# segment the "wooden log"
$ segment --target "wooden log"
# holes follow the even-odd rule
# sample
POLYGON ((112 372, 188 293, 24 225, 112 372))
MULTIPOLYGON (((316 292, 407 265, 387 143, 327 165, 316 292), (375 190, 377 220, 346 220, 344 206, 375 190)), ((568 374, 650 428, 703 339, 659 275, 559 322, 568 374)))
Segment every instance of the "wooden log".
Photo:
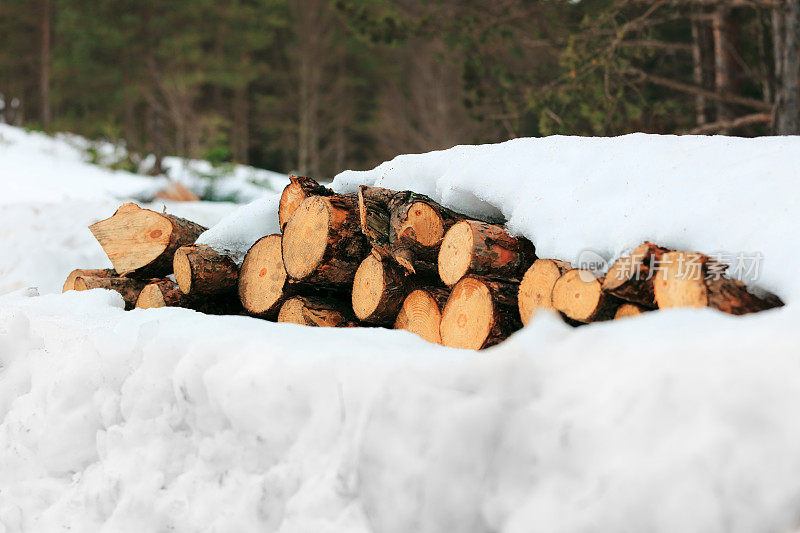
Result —
POLYGON ((681 251, 674 251, 663 254, 654 282, 655 301, 660 309, 675 307, 710 307, 729 314, 739 315, 766 310, 784 305, 777 295, 767 293, 757 295, 750 291, 743 282, 724 276, 722 268, 708 256, 697 252, 681 251))
POLYGON ((199 295, 183 293, 176 282, 168 279, 155 280, 144 287, 138 297, 135 307, 144 309, 166 307, 181 307, 191 309, 208 314, 239 314, 242 309, 241 304, 234 294, 199 295))
POLYGON ((442 344, 445 346, 478 350, 497 344, 522 327, 518 314, 517 292, 519 283, 511 281, 488 278, 470 274, 462 278, 454 287, 448 299, 444 309, 440 328, 442 344))
POLYGON ((623 318, 637 316, 645 313, 651 311, 653 309, 631 303, 624 303, 620 305, 615 313, 614 320, 623 318))
POLYGON ((189 202, 200 201, 200 198, 185 186, 179 182, 172 182, 166 187, 157 193, 156 193, 155 198, 159 199, 183 202, 189 202))
POLYGON ((473 220, 464 220, 453 225, 447 232, 443 240, 438 257, 438 271, 441 279, 447 286, 452 286, 467 274, 485 275, 519 280, 525 271, 536 260, 534 247, 527 239, 512 237, 501 226, 473 220))
POLYGON ((380 257, 392 256, 398 263, 410 273, 426 272, 435 273, 438 255, 445 233, 456 223, 468 217, 444 207, 427 196, 409 191, 397 192, 377 187, 361 186, 359 190, 359 211, 362 230, 380 257))
POLYGON ((113 290, 121 295, 125 303, 125 309, 130 310, 134 308, 139 295, 142 290, 150 281, 123 277, 103 277, 79 276, 75 278, 74 286, 74 290, 78 291, 82 291, 94 289, 102 289, 113 290))
POLYGON ((598 280, 590 270, 572 269, 564 273, 556 282, 553 288, 552 297, 553 307, 570 319, 582 323, 587 323, 612 319, 620 303, 618 299, 602 290, 602 280, 598 280))
POLYGON ((518 301, 520 317, 524 325, 529 323, 536 309, 554 309, 552 302, 552 294, 555 283, 564 273, 573 267, 568 262, 552 259, 536 259, 532 265, 525 273, 519 287, 518 301))
POLYGON ((362 262, 355 274, 352 291, 352 307, 357 318, 364 322, 377 325, 388 325, 393 324, 402 305, 407 291, 407 276, 405 271, 390 259, 381 260, 372 255, 368 255, 362 262))
POLYGON ((164 213, 159 213, 141 208, 133 203, 126 203, 119 208, 112 217, 93 224, 89 228, 108 256, 119 275, 141 278, 164 276, 171 273, 174 252, 182 246, 192 244, 206 228, 188 220, 164 213))
POLYGON ((299 176, 289 175, 290 183, 283 190, 279 204, 279 224, 282 231, 296 209, 308 196, 329 196, 333 194, 331 190, 321 185, 312 178, 299 176))
POLYGON ((252 315, 270 319, 275 319, 284 301, 296 293, 296 285, 287 276, 282 257, 282 236, 278 234, 273 234, 261 238, 249 249, 243 261, 238 280, 238 296, 245 310, 252 315))
POLYGON ((327 287, 339 287, 351 285, 357 268, 370 251, 368 242, 361 232, 356 197, 335 194, 330 196, 311 196, 302 202, 286 225, 282 243, 282 253, 284 265, 288 276, 295 280, 327 287))
POLYGON ((653 278, 663 255, 670 251, 648 241, 637 247, 630 255, 622 257, 616 260, 609 269, 603 281, 603 290, 621 299, 643 306, 652 308, 656 307, 655 300, 653 278))
POLYGON ((188 307, 191 300, 189 296, 181 291, 177 283, 168 279, 164 279, 150 283, 143 288, 138 297, 135 307, 145 309, 151 308, 172 307, 188 307))
POLYGON ((74 284, 78 276, 102 277, 108 278, 109 277, 119 277, 114 269, 76 269, 69 274, 62 287, 62 292, 66 292, 70 290, 74 290, 74 284))
POLYGON ((281 307, 278 317, 278 322, 299 324, 316 327, 354 327, 356 323, 351 312, 344 303, 333 299, 308 296, 295 296, 286 300, 281 307))
POLYGON ((174 274, 181 291, 186 294, 212 296, 232 292, 236 290, 238 282, 239 269, 235 262, 228 256, 219 253, 209 246, 200 244, 180 247, 175 253, 173 263, 174 274))
POLYGON ((409 293, 405 299, 394 324, 394 329, 403 329, 414 333, 426 340, 433 343, 441 344, 441 337, 440 328, 443 310, 450 293, 450 289, 429 286, 416 289, 409 293))

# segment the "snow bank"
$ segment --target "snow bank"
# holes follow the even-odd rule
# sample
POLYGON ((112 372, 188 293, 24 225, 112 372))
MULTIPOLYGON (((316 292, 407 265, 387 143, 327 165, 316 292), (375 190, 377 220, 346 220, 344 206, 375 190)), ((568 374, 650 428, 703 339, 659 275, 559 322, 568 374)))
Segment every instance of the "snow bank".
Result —
MULTIPOLYGON (((333 187, 349 192, 362 182, 424 192, 461 211, 507 217, 513 230, 531 237, 542 255, 573 258, 585 247, 613 255, 647 238, 675 247, 764 253, 761 283, 787 299, 787 307, 744 317, 730 317, 705 309, 678 309, 573 329, 547 313, 498 347, 478 354, 431 345, 408 333, 376 329, 320 329, 271 323, 247 317, 212 317, 179 308, 123 311, 120 296, 103 290, 38 296, 27 290, 0 297, 0 522, 9 531, 91 530, 126 531, 428 532, 517 533, 531 531, 765 532, 793 530, 800 516, 800 419, 800 338, 792 228, 800 213, 796 168, 800 139, 675 138, 635 135, 614 139, 528 139, 399 158, 366 172, 340 174, 333 187)), ((267 198, 236 210, 202 237, 212 245, 243 249, 259 233, 277 230, 276 199, 267 198)), ((85 232, 85 220, 63 223, 85 232)), ((4 249, 14 245, 7 233, 0 235, 4 249)))

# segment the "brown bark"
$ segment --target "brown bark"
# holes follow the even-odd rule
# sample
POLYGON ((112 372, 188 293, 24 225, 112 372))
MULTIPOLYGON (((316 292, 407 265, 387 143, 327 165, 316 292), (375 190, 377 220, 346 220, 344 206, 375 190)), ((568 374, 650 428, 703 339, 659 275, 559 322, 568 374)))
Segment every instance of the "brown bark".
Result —
POLYGON ((283 259, 287 274, 293 279, 328 287, 339 287, 351 285, 357 268, 369 252, 369 244, 361 232, 357 204, 355 196, 333 194, 327 197, 313 196, 303 201, 285 227, 282 248, 283 259))
POLYGON ((783 302, 776 295, 767 293, 760 295, 750 292, 743 282, 723 276, 724 268, 706 255, 696 252, 677 251, 664 254, 654 281, 655 301, 660 309, 675 307, 710 307, 729 314, 739 315, 761 311, 781 306, 783 302))
POLYGON ((207 295, 198 296, 185 294, 181 291, 177 283, 167 279, 153 281, 143 288, 137 299, 136 308, 181 307, 191 309, 208 314, 239 314, 241 310, 241 304, 232 294, 216 295, 211 296, 207 295))
POLYGON ((522 327, 518 314, 518 305, 517 301, 518 283, 512 281, 469 275, 461 279, 452 290, 444 309, 440 329, 442 342, 445 346, 478 350, 492 346, 504 340, 511 334, 522 327))
POLYGON ((604 291, 629 302, 652 308, 656 307, 654 292, 653 279, 662 256, 670 251, 650 242, 645 242, 634 250, 630 255, 622 257, 616 260, 609 269, 603 281, 602 287, 604 291))
POLYGON ((187 294, 208 296, 232 292, 237 288, 239 269, 235 262, 229 257, 219 253, 207 245, 190 245, 179 248, 174 255, 173 266, 176 280, 182 292, 187 294))
POLYGON ((41 118, 43 127, 47 129, 51 120, 50 87, 51 57, 51 23, 52 15, 51 0, 42 0, 41 35, 40 78, 41 118))
POLYGON ((441 337, 440 328, 443 310, 450 293, 449 289, 439 287, 427 286, 411 291, 405 299, 395 321, 394 328, 407 330, 418 335, 429 342, 441 344, 441 337))
POLYGON ((777 84, 775 114, 775 132, 779 135, 800 135, 800 0, 787 0, 784 8, 774 10, 773 18, 777 84))
POLYGON ((101 245, 119 274, 140 278, 164 276, 172 272, 172 264, 175 251, 182 246, 193 244, 197 238, 206 228, 188 220, 164 213, 159 213, 141 208, 133 203, 126 203, 118 209, 112 217, 94 224, 88 227, 101 245))
POLYGON ((134 308, 139 295, 142 290, 150 281, 120 277, 103 277, 79 276, 75 278, 74 286, 74 290, 78 291, 82 291, 100 288, 115 291, 121 295, 125 303, 125 309, 129 310, 134 308))
POLYGON ((355 275, 352 291, 352 306, 356 316, 361 321, 378 325, 388 325, 394 322, 406 296, 408 281, 406 273, 400 266, 393 263, 391 259, 381 260, 372 255, 368 255, 360 265, 355 275))
POLYGON ((578 322, 585 323, 612 319, 620 302, 617 298, 603 291, 601 280, 597 279, 591 271, 578 269, 571 269, 560 277, 553 288, 552 301, 554 308, 563 314, 568 318, 578 322))
POLYGON ((329 189, 321 185, 311 178, 299 176, 289 175, 290 184, 285 187, 282 193, 279 205, 279 224, 282 231, 296 209, 308 196, 329 196, 334 193, 329 189))
POLYGON ((444 237, 438 257, 438 269, 440 277, 446 285, 452 286, 467 274, 486 275, 519 280, 525 271, 536 259, 534 247, 527 239, 514 237, 508 234, 501 226, 473 220, 463 220, 453 225, 444 237))
POLYGON ((62 292, 66 292, 74 289, 75 280, 80 276, 99 277, 103 277, 107 278, 112 277, 119 277, 114 269, 76 269, 69 274, 62 288, 62 292))
POLYGON ((557 280, 568 270, 573 267, 568 262, 552 259, 537 259, 525 273, 519 286, 518 301, 519 312, 523 325, 528 323, 537 309, 554 309, 552 303, 552 291, 557 280))
POLYGON ((295 296, 285 301, 280 310, 278 317, 278 322, 298 324, 315 327, 355 327, 356 323, 352 313, 343 302, 328 298, 295 296))

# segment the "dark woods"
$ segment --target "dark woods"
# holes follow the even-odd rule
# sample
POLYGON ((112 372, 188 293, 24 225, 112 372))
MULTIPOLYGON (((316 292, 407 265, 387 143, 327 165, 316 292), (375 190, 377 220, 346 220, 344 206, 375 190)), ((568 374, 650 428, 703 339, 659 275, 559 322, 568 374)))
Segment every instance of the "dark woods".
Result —
POLYGON ((327 177, 344 168, 365 167, 400 153, 426 151, 464 143, 500 141, 511 137, 556 134, 613 135, 636 131, 661 133, 800 134, 800 0, 389 0, 95 0, 0 0, 0 122, 124 141, 132 153, 171 154, 253 164, 277 170, 327 177))

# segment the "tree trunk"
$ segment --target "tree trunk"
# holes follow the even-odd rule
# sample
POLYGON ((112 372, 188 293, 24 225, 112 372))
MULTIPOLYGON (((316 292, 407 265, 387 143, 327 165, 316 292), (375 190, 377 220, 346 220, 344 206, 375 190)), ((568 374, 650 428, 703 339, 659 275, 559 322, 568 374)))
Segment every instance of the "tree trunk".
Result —
POLYGON ((467 274, 474 274, 519 279, 536 258, 534 248, 528 239, 512 237, 500 226, 473 220, 464 220, 453 225, 447 232, 442 242, 438 258, 438 269, 440 277, 446 285, 452 286, 467 274))
POLYGON ((75 289, 75 281, 79 276, 90 277, 101 277, 103 278, 118 277, 118 275, 114 269, 76 269, 69 274, 62 288, 62 292, 66 292, 75 289))
POLYGON ((248 83, 243 83, 235 88, 233 102, 233 121, 232 134, 233 157, 235 162, 246 165, 248 164, 249 135, 248 111, 249 107, 248 94, 248 83))
POLYGON ((775 124, 775 133, 779 135, 800 135, 800 0, 787 0, 785 10, 774 9, 774 23, 776 66, 776 74, 778 81, 775 124))
POLYGON ((79 276, 75 278, 74 286, 74 290, 78 291, 82 291, 101 288, 102 289, 113 290, 121 295, 125 303, 125 309, 130 310, 134 308, 139 295, 142 289, 153 280, 142 280, 123 277, 103 277, 79 276))
POLYGON ((282 248, 282 254, 287 274, 295 280, 331 287, 351 286, 357 268, 369 252, 369 245, 360 230, 357 202, 354 196, 334 194, 326 197, 318 196, 309 197, 301 203, 285 227, 282 248))
POLYGON ((228 256, 220 254, 209 246, 200 244, 180 247, 175 253, 173 263, 174 274, 181 291, 186 294, 208 296, 233 292, 237 288, 239 269, 235 262, 228 256))
POLYGON ((282 305, 278 317, 278 322, 291 323, 315 327, 354 327, 356 323, 352 316, 352 314, 344 303, 333 299, 327 298, 295 296, 289 299, 282 305))
POLYGON ((517 292, 519 284, 515 282, 472 275, 467 275, 455 285, 445 306, 440 327, 442 344, 453 348, 482 349, 497 344, 522 327, 518 314, 517 292))
POLYGON ((741 281, 728 278, 723 275, 724 267, 707 256, 697 252, 676 251, 664 254, 654 281, 655 300, 659 309, 675 307, 710 307, 729 314, 740 315, 782 306, 783 302, 773 294, 757 295, 751 293, 741 281))
POLYGON ((552 296, 553 307, 570 319, 578 322, 585 323, 612 319, 620 303, 618 299, 602 290, 602 284, 591 271, 578 269, 571 269, 561 276, 554 286, 552 296))
POLYGON ((552 303, 552 294, 555 283, 564 273, 572 268, 569 262, 551 259, 537 259, 524 275, 519 287, 518 302, 520 316, 524 326, 528 323, 537 309, 554 309, 552 303))
MULTIPOLYGON (((730 56, 732 44, 730 39, 731 11, 728 6, 720 5, 715 8, 712 17, 712 24, 714 40, 715 87, 717 93, 722 94, 730 93, 732 88, 732 77, 730 56)), ((720 122, 730 120, 732 116, 730 106, 718 99, 716 106, 716 121, 720 122)))
POLYGON ((440 328, 443 310, 451 291, 445 288, 429 286, 416 289, 406 297, 395 321, 394 328, 407 330, 418 335, 429 342, 441 344, 441 337, 440 328))
POLYGON ((51 119, 50 89, 51 35, 51 0, 42 0, 41 37, 40 80, 41 114, 42 125, 45 129, 49 126, 51 119))
POLYGON ((662 256, 669 251, 650 242, 645 242, 634 250, 631 255, 620 258, 612 264, 605 277, 602 286, 603 290, 617 297, 632 303, 651 308, 656 307, 654 292, 653 279, 659 266, 662 256))
POLYGON ((188 220, 164 213, 163 214, 141 208, 133 203, 126 203, 119 208, 112 217, 94 224, 88 227, 101 245, 119 274, 140 278, 144 277, 165 276, 172 272, 174 252, 182 246, 192 244, 206 228, 188 220))

